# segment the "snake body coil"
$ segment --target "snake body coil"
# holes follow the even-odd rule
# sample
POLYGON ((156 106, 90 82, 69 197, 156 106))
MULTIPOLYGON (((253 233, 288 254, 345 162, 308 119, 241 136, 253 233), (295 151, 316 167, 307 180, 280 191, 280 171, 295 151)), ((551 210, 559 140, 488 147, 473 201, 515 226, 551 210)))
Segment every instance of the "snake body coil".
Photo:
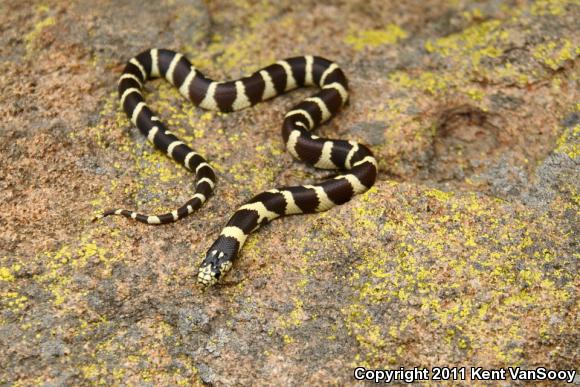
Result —
POLYGON ((170 132, 146 104, 142 95, 142 86, 147 79, 163 77, 179 89, 180 93, 197 105, 205 109, 226 112, 240 110, 299 87, 316 86, 322 90, 311 97, 303 100, 285 115, 282 127, 282 135, 288 150, 293 156, 317 168, 346 170, 344 174, 317 184, 277 188, 259 194, 237 209, 209 250, 199 269, 198 281, 205 285, 213 285, 229 269, 249 234, 273 219, 287 215, 321 212, 348 201, 355 195, 366 191, 376 182, 377 164, 370 150, 365 146, 352 141, 325 139, 311 134, 312 130, 335 115, 348 99, 347 82, 344 74, 337 64, 318 56, 300 56, 279 61, 239 80, 223 82, 216 82, 206 77, 181 54, 166 49, 150 49, 131 59, 127 64, 119 81, 120 103, 134 125, 159 149, 189 170, 194 171, 197 177, 195 195, 180 208, 162 215, 145 215, 122 209, 109 210, 99 216, 120 215, 148 224, 163 224, 177 221, 201 207, 213 190, 216 179, 214 171, 201 155, 197 154, 170 132))

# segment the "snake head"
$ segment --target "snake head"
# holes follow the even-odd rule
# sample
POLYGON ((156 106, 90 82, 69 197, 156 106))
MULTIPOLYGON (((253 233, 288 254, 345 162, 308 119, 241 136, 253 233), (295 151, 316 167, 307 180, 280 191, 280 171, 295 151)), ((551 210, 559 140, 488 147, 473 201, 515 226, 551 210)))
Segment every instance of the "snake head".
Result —
POLYGON ((204 286, 210 286, 215 284, 223 274, 225 274, 231 267, 233 258, 232 254, 216 249, 210 249, 207 254, 201 265, 198 272, 198 282, 204 286))

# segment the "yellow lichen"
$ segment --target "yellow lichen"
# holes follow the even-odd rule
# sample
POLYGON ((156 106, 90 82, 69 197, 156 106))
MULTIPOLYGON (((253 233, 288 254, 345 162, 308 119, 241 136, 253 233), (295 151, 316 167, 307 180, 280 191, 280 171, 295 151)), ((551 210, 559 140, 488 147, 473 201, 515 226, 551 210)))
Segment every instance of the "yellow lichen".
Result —
POLYGON ((475 101, 481 101, 485 96, 486 95, 484 91, 477 89, 471 88, 467 90, 467 94, 469 97, 475 101))
POLYGON ((499 81, 506 82, 515 82, 518 86, 523 87, 527 85, 530 81, 529 75, 517 68, 511 63, 507 63, 496 66, 490 71, 489 76, 499 81))
POLYGON ((294 342, 295 341, 292 337, 287 334, 284 334, 283 336, 283 340, 285 344, 290 344, 294 342))
POLYGON ((483 18, 484 16, 482 12, 479 8, 475 8, 471 10, 462 12, 462 16, 469 22, 473 22, 475 20, 479 20, 483 18))
POLYGON ((271 2, 267 0, 261 0, 259 5, 256 5, 253 1, 252 3, 244 2, 238 0, 237 3, 239 4, 243 4, 244 7, 250 10, 249 23, 250 28, 253 29, 263 24, 266 20, 274 15, 276 8, 272 6, 271 2))
POLYGON ((468 57, 472 66, 477 69, 483 57, 495 58, 501 55, 503 51, 499 46, 507 40, 508 33, 502 29, 500 20, 491 20, 468 28, 459 33, 434 40, 428 40, 425 45, 427 51, 433 53, 438 53, 443 56, 447 57, 462 58, 468 57))
POLYGON ((580 46, 573 47, 572 42, 568 39, 556 41, 553 40, 548 42, 536 45, 532 50, 533 57, 539 60, 553 70, 559 69, 563 64, 565 62, 569 60, 574 60, 580 53, 580 46))
POLYGON ((580 157, 580 125, 576 125, 573 127, 565 130, 563 134, 559 137, 557 141, 557 145, 555 151, 561 153, 568 155, 571 159, 575 159, 580 157))
POLYGON ((28 299, 27 297, 16 292, 12 292, 0 292, 0 304, 4 304, 8 309, 14 312, 18 312, 22 310, 26 306, 28 299))
POLYGON ((56 24, 56 20, 53 16, 48 16, 39 22, 35 24, 33 30, 24 36, 25 43, 26 49, 27 54, 31 54, 33 50, 35 41, 45 28, 56 24))
MULTIPOLYGON (((544 258, 553 260, 553 253, 546 251, 530 257, 528 251, 538 250, 542 239, 535 230, 556 227, 548 217, 536 219, 530 211, 519 211, 515 218, 501 210, 504 202, 474 194, 448 195, 436 190, 424 190, 421 195, 435 197, 446 205, 440 209, 435 208, 435 214, 444 211, 441 215, 430 216, 430 220, 419 221, 413 212, 395 215, 396 221, 388 220, 378 235, 387 233, 393 241, 401 241, 383 249, 369 248, 368 253, 358 250, 361 261, 347 281, 357 294, 352 303, 343 310, 349 330, 358 341, 361 352, 356 355, 356 362, 375 366, 397 362, 404 352, 397 354, 398 348, 391 341, 410 328, 417 311, 405 305, 409 302, 419 302, 422 319, 429 319, 432 329, 444 329, 444 334, 439 337, 441 343, 469 354, 476 348, 486 344, 480 333, 494 329, 485 317, 505 310, 532 310, 537 317, 538 292, 528 290, 542 287, 542 301, 554 306, 572 297, 573 285, 558 289, 545 279, 544 258), (397 328, 390 321, 377 322, 371 317, 374 306, 394 301, 401 306, 400 312, 406 311, 412 313, 400 321, 397 328), (469 285, 459 281, 444 281, 438 273, 446 273, 445 278, 468 278, 479 286, 489 286, 491 298, 502 300, 501 305, 481 303, 479 299, 470 295, 469 285), (438 295, 443 289, 468 291, 463 297, 441 303, 438 295), (464 247, 465 254, 449 255, 448 251, 457 250, 458 245, 464 247), (433 270, 430 264, 420 257, 430 257, 430 262, 437 262, 437 270, 433 270), (383 347, 388 347, 391 355, 384 355, 383 347), (530 222, 542 224, 530 228, 530 222), (518 267, 525 260, 525 268, 518 267)), ((521 361, 522 348, 510 348, 510 341, 521 339, 522 323, 502 330, 508 339, 499 342, 493 355, 499 361, 511 361, 514 365, 521 361)), ((554 329, 546 330, 544 325, 543 335, 549 335, 554 329)))
POLYGON ((396 87, 413 88, 418 89, 433 95, 438 93, 446 89, 455 82, 452 78, 448 76, 427 71, 422 72, 417 76, 410 76, 407 72, 401 71, 395 71, 389 75, 389 81, 394 83, 396 87))
POLYGON ((368 30, 360 30, 353 28, 350 29, 344 40, 356 50, 361 50, 365 48, 373 48, 384 45, 394 44, 408 36, 408 33, 398 26, 394 24, 389 24, 384 29, 368 30))
POLYGON ((96 232, 98 230, 93 230, 86 234, 81 235, 79 239, 75 245, 64 245, 56 251, 47 251, 40 254, 39 256, 46 266, 47 270, 43 273, 34 277, 36 281, 45 286, 47 290, 51 292, 53 296, 53 305, 57 307, 85 296, 83 292, 74 292, 71 287, 73 271, 84 268, 91 260, 102 265, 103 273, 107 273, 110 269, 111 265, 124 257, 125 253, 121 248, 119 243, 115 244, 115 249, 121 250, 115 255, 111 255, 107 249, 100 247, 98 242, 93 239, 91 232, 96 232))
POLYGON ((446 192, 435 189, 431 189, 431 190, 425 192, 425 195, 428 196, 433 197, 437 199, 442 202, 446 202, 450 200, 449 199, 453 198, 454 194, 453 192, 446 192))
POLYGON ((14 281, 14 277, 11 272, 9 268, 5 267, 0 267, 0 281, 10 282, 14 281))
POLYGON ((245 33, 236 31, 233 31, 230 39, 225 40, 218 34, 213 35, 212 40, 204 52, 197 54, 194 60, 195 65, 203 71, 208 72, 214 69, 218 69, 229 77, 237 77, 250 72, 275 60, 274 53, 270 50, 260 50, 261 44, 256 44, 262 37, 256 32, 245 33))
POLYGON ((556 16, 564 14, 567 5, 578 5, 577 0, 536 0, 531 7, 531 11, 532 15, 536 16, 549 15, 556 16))

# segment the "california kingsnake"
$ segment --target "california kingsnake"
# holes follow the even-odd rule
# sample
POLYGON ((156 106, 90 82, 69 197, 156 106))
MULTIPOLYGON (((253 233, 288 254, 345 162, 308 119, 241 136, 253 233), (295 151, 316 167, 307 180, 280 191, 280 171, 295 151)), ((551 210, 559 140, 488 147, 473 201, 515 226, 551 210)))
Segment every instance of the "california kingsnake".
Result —
POLYGON ((347 101, 347 80, 338 65, 321 57, 311 56, 294 57, 280 61, 239 80, 223 82, 217 82, 207 78, 181 54, 166 49, 150 49, 129 60, 120 78, 118 88, 121 104, 133 124, 158 148, 191 171, 195 171, 197 179, 195 195, 179 209, 162 215, 145 215, 122 209, 108 210, 96 218, 112 215, 121 215, 147 224, 165 224, 181 219, 201 207, 213 190, 215 183, 214 171, 201 155, 197 154, 170 132, 147 106, 142 95, 142 85, 148 79, 163 77, 179 89, 180 93, 204 109, 228 112, 243 109, 301 86, 318 86, 321 90, 313 96, 302 101, 286 114, 282 126, 282 134, 288 151, 295 157, 320 169, 343 169, 349 172, 318 184, 277 188, 259 194, 237 209, 209 250, 199 269, 198 281, 205 285, 212 285, 229 269, 249 234, 273 219, 287 215, 321 212, 348 201, 355 195, 366 191, 376 182, 377 162, 368 148, 353 141, 324 139, 309 133, 318 126, 333 117, 347 101))

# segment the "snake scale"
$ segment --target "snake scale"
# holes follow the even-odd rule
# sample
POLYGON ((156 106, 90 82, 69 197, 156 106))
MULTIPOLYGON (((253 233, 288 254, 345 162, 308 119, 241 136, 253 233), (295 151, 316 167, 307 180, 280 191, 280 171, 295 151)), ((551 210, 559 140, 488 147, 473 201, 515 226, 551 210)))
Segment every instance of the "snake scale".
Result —
POLYGON ((282 126, 282 135, 287 149, 292 156, 317 168, 344 170, 343 174, 316 184, 276 188, 258 194, 236 210, 206 254, 198 271, 198 282, 206 286, 215 284, 231 267, 248 236, 262 225, 281 216, 321 212, 348 201, 356 195, 365 192, 374 184, 377 173, 377 163, 371 151, 364 145, 351 141, 321 138, 311 133, 316 127, 332 118, 348 100, 348 87, 345 75, 336 63, 317 56, 300 56, 279 61, 241 79, 223 82, 214 81, 206 77, 180 53, 164 49, 149 49, 129 60, 119 80, 118 87, 121 105, 131 121, 152 144, 196 175, 195 195, 175 211, 160 215, 146 215, 123 209, 108 210, 96 218, 112 215, 119 215, 144 223, 157 225, 177 221, 199 209, 211 194, 216 182, 215 172, 202 156, 195 152, 171 133, 144 101, 142 87, 146 80, 163 77, 177 88, 181 94, 201 108, 224 112, 241 110, 299 87, 316 86, 321 90, 297 104, 285 115, 282 126))

